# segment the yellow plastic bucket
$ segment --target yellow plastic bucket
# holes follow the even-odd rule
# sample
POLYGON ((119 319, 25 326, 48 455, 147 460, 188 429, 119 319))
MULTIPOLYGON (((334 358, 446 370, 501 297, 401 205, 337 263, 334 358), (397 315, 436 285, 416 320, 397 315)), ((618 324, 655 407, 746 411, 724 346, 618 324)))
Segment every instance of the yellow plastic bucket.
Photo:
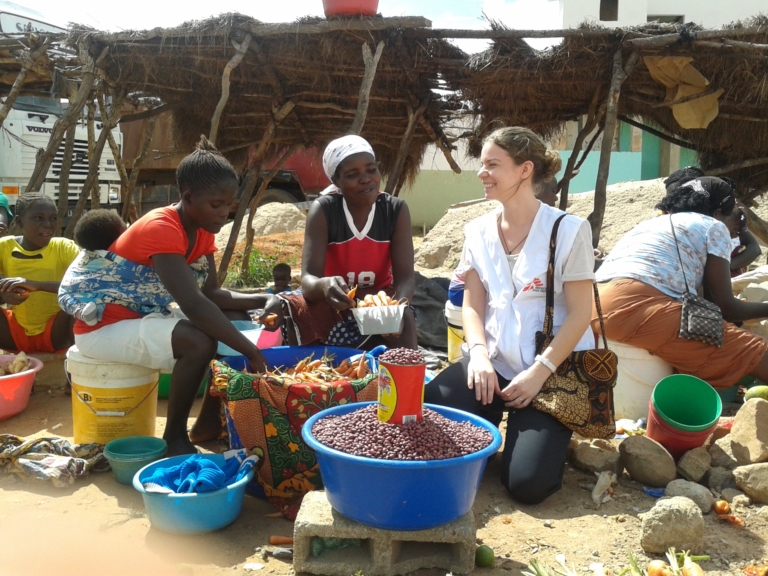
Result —
POLYGON ((160 371, 140 366, 98 360, 86 357, 73 345, 68 351, 66 368, 71 377, 74 438, 75 443, 96 443, 105 444, 115 439, 133 436, 154 436, 157 408, 157 388, 160 371))
POLYGON ((454 305, 448 300, 445 306, 445 315, 447 326, 447 333, 448 359, 450 363, 455 363, 463 357, 461 347, 464 342, 464 338, 462 318, 462 308, 454 305))

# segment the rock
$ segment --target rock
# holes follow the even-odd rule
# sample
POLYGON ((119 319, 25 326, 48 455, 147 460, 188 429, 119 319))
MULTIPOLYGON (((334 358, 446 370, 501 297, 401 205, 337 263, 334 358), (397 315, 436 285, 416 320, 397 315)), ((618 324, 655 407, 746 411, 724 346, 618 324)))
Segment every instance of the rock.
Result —
POLYGON ((768 400, 756 398, 748 401, 741 407, 736 415, 730 436, 732 451, 739 465, 753 464, 768 461, 768 400))
POLYGON ((710 491, 705 487, 697 483, 681 479, 670 482, 667 486, 665 492, 665 496, 674 497, 685 497, 694 501, 700 509, 703 514, 707 514, 711 510, 714 503, 714 498, 710 491))
POLYGON ((733 472, 735 482, 739 488, 751 498, 754 502, 762 504, 768 504, 768 463, 760 463, 737 467, 733 472))
POLYGON ((733 497, 733 499, 731 503, 733 507, 742 507, 746 508, 752 505, 752 501, 747 495, 742 494, 733 497))
POLYGON ((571 462, 577 467, 583 470, 596 473, 607 471, 621 474, 624 467, 621 461, 621 455, 616 447, 610 441, 599 439, 582 442, 574 449, 571 462))
POLYGON ((731 446, 730 435, 717 440, 709 450, 711 458, 711 467, 722 467, 728 469, 733 469, 737 466, 737 462, 733 453, 731 446))
POLYGON ((695 553, 701 551, 704 532, 704 520, 699 506, 691 499, 679 496, 658 501, 650 511, 643 515, 641 531, 641 546, 646 553, 665 554, 670 547, 674 547, 679 550, 689 550, 695 553))
POLYGON ((728 435, 731 431, 734 418, 732 417, 720 417, 714 430, 705 443, 706 448, 708 448, 717 440, 728 435))
POLYGON ((712 467, 705 476, 706 485, 712 490, 720 493, 727 488, 736 488, 736 487, 733 477, 733 473, 731 470, 721 467, 712 467))
MULTIPOLYGON (((284 203, 270 203, 259 207, 254 217, 253 224, 254 236, 300 231, 304 230, 306 223, 306 215, 292 204, 284 203)), ((221 249, 225 248, 232 230, 232 223, 224 225, 216 236, 215 241, 217 248, 221 249)), ((245 241, 247 226, 247 215, 238 234, 238 243, 245 241)))
POLYGON ((651 487, 664 487, 676 478, 676 470, 675 461, 666 449, 659 443, 645 436, 632 436, 623 440, 619 446, 622 462, 627 471, 634 480, 651 487))
POLYGON ((445 304, 448 299, 448 292, 439 283, 416 272, 416 284, 412 304, 416 311, 417 338, 420 345, 429 348, 435 348, 447 351, 447 326, 445 318, 445 304))
POLYGON ((711 466, 711 457, 707 450, 701 447, 698 447, 685 453, 678 462, 677 467, 677 471, 686 479, 692 482, 700 482, 711 466))
POLYGON ((722 498, 729 503, 733 503, 733 499, 736 497, 745 495, 742 491, 732 488, 724 488, 721 493, 722 498))

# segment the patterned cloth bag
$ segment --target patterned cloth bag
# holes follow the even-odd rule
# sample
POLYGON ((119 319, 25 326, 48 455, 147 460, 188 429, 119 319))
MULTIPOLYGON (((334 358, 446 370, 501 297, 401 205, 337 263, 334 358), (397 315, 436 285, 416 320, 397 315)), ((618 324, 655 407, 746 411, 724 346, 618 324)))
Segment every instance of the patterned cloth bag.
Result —
MULTIPOLYGON (((594 295, 605 348, 572 352, 546 381, 531 404, 535 409, 550 414, 571 430, 586 438, 612 438, 615 434, 615 423, 613 409, 613 389, 616 383, 618 362, 615 353, 608 349, 598 291, 595 283, 594 295)), ((547 276, 545 316, 543 330, 536 333, 536 355, 541 354, 551 342, 553 338, 554 296, 554 269, 557 233, 563 214, 554 224, 550 242, 550 255, 547 276)))
POLYGON ((359 380, 308 384, 292 381, 288 378, 250 374, 238 371, 219 361, 212 361, 211 366, 214 392, 225 399, 238 436, 243 446, 251 453, 260 456, 261 462, 256 478, 271 503, 289 520, 294 520, 305 493, 323 487, 315 454, 301 438, 301 428, 308 418, 324 409, 353 402, 371 401, 377 398, 377 374, 371 374, 359 380))
POLYGON ((679 337, 690 340, 701 342, 718 347, 723 347, 723 318, 722 313, 718 306, 702 297, 690 293, 676 236, 671 213, 670 215, 670 223, 684 280, 686 291, 681 298, 682 307, 679 337))

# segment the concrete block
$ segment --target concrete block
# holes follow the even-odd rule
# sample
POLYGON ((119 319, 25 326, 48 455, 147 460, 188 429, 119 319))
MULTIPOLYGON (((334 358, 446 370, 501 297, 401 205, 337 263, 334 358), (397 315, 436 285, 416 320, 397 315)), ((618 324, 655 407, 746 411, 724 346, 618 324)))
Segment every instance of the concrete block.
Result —
POLYGON ((64 389, 67 381, 65 369, 66 352, 59 353, 40 353, 30 354, 30 356, 38 359, 43 362, 43 368, 36 374, 35 383, 35 388, 37 391, 51 389, 64 389))
POLYGON ((436 568, 459 574, 467 574, 473 571, 476 537, 476 530, 472 511, 454 521, 429 530, 413 531, 390 531, 373 528, 348 519, 333 509, 323 491, 314 491, 305 495, 294 525, 294 570, 296 574, 306 573, 330 576, 349 576, 359 571, 368 576, 393 576, 413 572, 422 568, 436 568), (316 558, 311 553, 311 542, 313 537, 355 538, 364 540, 362 546, 329 551, 316 558))

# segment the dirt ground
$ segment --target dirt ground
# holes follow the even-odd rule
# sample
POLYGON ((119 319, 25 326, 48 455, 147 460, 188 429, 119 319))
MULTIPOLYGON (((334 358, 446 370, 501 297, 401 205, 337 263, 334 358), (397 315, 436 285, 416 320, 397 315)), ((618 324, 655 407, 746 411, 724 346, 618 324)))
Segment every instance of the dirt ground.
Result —
MULTIPOLYGON (((0 476, 0 541, 2 545, 1 575, 55 574, 59 576, 122 575, 245 575, 244 563, 255 562, 265 565, 259 573, 282 575, 293 574, 291 563, 269 557, 266 561, 254 549, 266 545, 270 535, 292 535, 292 522, 264 517, 275 510, 266 502, 247 496, 242 513, 234 524, 220 531, 201 536, 174 536, 151 528, 140 495, 132 487, 118 484, 108 471, 79 480, 69 489, 57 489, 43 483, 9 483, 7 477, 0 476)), ((637 515, 650 509, 655 501, 641 491, 641 486, 625 477, 621 479, 613 501, 595 511, 588 490, 595 476, 567 467, 563 490, 536 507, 516 505, 506 494, 499 482, 500 456, 489 463, 473 508, 478 529, 478 540, 492 547, 498 557, 494 568, 475 569, 472 575, 498 576, 521 573, 530 558, 538 558, 554 566, 557 554, 565 554, 569 563, 575 563, 580 574, 589 574, 588 565, 601 562, 618 574, 626 564, 628 550, 647 560, 639 547, 640 521, 637 515)), ((768 555, 768 507, 749 507, 745 529, 736 529, 707 515, 705 549, 713 560, 702 564, 708 574, 736 574, 745 563, 765 561, 768 555)), ((0 424, 0 432, 23 436, 50 435, 52 426, 63 424, 54 433, 72 439, 71 400, 61 392, 34 394, 26 411, 0 424)), ((166 400, 158 402, 157 436, 161 436, 165 421, 166 400)), ((419 576, 445 576, 445 570, 421 570, 419 576)), ((204 444, 203 449, 219 452, 227 447, 220 443, 204 444)))

